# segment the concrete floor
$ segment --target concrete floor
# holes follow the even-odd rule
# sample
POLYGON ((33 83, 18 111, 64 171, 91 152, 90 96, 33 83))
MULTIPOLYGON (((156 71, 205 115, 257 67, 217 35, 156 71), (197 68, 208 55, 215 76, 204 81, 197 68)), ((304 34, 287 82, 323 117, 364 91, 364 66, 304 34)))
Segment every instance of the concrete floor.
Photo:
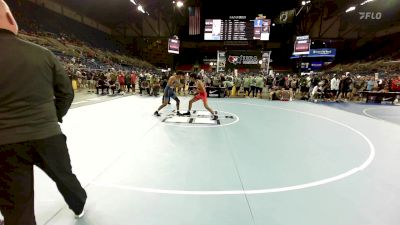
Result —
MULTIPOLYGON (((36 210, 38 224, 55 225, 162 225, 266 225, 396 225, 400 224, 400 164, 399 125, 324 105, 301 102, 274 102, 256 99, 210 99, 209 103, 215 110, 233 114, 237 122, 230 124, 224 122, 213 127, 190 127, 180 124, 173 126, 162 122, 162 118, 151 116, 162 100, 152 97, 131 96, 94 104, 85 104, 70 110, 62 127, 67 136, 74 170, 88 192, 87 213, 83 219, 75 220, 53 183, 40 171, 36 169, 36 210)), ((378 112, 390 112, 391 118, 400 119, 400 114, 380 106, 373 106, 380 109, 369 110, 370 114, 379 117, 378 112)), ((186 111, 188 99, 182 98, 182 111, 186 111)), ((165 111, 170 112, 174 109, 174 101, 165 111)), ((198 110, 202 108, 202 103, 197 103, 194 107, 198 110)))

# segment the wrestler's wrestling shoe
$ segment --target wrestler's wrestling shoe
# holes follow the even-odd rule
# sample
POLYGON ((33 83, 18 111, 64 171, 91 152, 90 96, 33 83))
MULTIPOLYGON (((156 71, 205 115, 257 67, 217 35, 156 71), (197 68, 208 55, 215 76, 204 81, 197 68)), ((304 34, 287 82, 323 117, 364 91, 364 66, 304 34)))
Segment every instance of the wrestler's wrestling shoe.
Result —
POLYGON ((218 116, 216 115, 215 114, 212 118, 212 120, 218 120, 218 116))
POLYGON ((85 212, 83 209, 82 211, 79 215, 75 215, 76 220, 77 219, 81 219, 85 214, 85 212))
POLYGON ((191 116, 191 114, 189 110, 188 112, 181 114, 183 116, 191 116))
POLYGON ((153 115, 159 117, 161 116, 158 111, 155 111, 153 115))

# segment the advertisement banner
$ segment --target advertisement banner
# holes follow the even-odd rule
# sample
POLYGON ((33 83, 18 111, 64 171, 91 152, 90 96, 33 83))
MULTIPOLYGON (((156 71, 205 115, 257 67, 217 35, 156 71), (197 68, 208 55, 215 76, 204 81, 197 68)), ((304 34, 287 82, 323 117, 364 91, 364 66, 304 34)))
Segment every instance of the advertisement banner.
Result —
POLYGON ((226 65, 225 69, 229 71, 233 71, 235 69, 248 69, 253 70, 260 69, 260 62, 262 59, 262 52, 258 50, 250 51, 252 50, 230 50, 232 51, 227 51, 226 56, 226 65))
POLYGON ((294 51, 293 55, 306 55, 310 54, 310 51, 311 41, 308 34, 304 36, 297 36, 296 39, 294 46, 294 51))
POLYGON ((218 51, 217 54, 217 72, 223 72, 225 71, 226 61, 226 52, 224 51, 218 51))
POLYGON ((271 20, 263 18, 257 17, 254 21, 254 40, 257 40, 268 41, 270 36, 270 32, 271 20))
POLYGON ((324 64, 324 62, 311 62, 311 70, 319 70, 323 68, 324 64))
MULTIPOLYGON (((336 49, 332 48, 323 48, 319 49, 310 49, 310 54, 303 56, 303 58, 305 57, 314 58, 321 57, 334 58, 336 55, 336 49)), ((300 56, 295 56, 295 55, 291 57, 292 59, 295 58, 300 58, 300 56)))
POLYGON ((262 52, 262 61, 261 68, 264 72, 264 74, 269 74, 270 65, 271 59, 271 55, 272 51, 268 51, 266 52, 262 52))
POLYGON ((179 40, 175 39, 171 39, 173 38, 169 39, 168 46, 168 53, 179 54, 180 42, 179 40))
POLYGON ((309 57, 335 57, 336 55, 336 49, 330 48, 323 48, 319 49, 311 49, 310 52, 309 57))
POLYGON ((237 56, 233 55, 229 55, 228 60, 229 63, 236 65, 257 65, 258 63, 258 57, 256 56, 241 55, 237 56))

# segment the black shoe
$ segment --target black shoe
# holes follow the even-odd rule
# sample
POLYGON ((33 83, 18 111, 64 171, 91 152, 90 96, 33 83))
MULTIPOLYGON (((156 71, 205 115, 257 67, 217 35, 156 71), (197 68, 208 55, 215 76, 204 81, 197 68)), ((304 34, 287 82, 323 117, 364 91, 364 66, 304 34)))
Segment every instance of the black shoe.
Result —
POLYGON ((214 115, 212 119, 213 120, 218 120, 218 116, 216 115, 214 115))
POLYGON ((191 116, 191 114, 189 110, 188 112, 181 114, 184 116, 191 116))
POLYGON ((159 118, 161 116, 158 112, 157 110, 155 113, 154 111, 154 116, 158 116, 159 118))
POLYGON ((78 219, 80 219, 84 217, 85 213, 85 212, 83 209, 82 212, 79 214, 75 214, 75 218, 78 219))
POLYGON ((182 116, 184 114, 181 114, 178 110, 177 115, 178 116, 182 116))

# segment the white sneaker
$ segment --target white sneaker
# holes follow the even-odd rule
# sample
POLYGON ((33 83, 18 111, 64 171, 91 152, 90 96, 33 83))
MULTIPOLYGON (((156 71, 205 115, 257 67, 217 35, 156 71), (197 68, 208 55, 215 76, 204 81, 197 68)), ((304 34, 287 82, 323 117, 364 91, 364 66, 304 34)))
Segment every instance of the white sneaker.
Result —
POLYGON ((84 210, 80 213, 82 214, 76 215, 75 216, 76 219, 80 219, 85 215, 85 211, 84 210))

